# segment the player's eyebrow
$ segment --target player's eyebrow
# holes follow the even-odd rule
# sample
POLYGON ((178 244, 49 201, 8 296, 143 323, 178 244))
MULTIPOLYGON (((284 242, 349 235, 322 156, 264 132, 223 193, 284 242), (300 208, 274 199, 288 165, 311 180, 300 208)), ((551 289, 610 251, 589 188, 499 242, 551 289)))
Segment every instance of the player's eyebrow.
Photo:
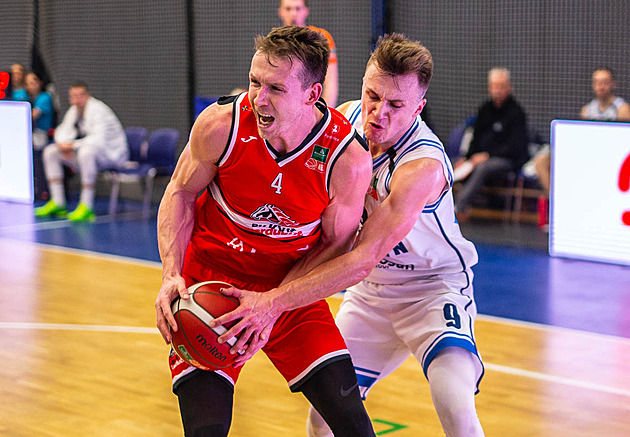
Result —
MULTIPOLYGON (((401 99, 385 99, 390 103, 394 103, 403 104, 405 100, 401 99)), ((375 95, 380 98, 382 98, 382 97, 379 93, 372 89, 368 87, 366 89, 367 93, 368 92, 375 95)))

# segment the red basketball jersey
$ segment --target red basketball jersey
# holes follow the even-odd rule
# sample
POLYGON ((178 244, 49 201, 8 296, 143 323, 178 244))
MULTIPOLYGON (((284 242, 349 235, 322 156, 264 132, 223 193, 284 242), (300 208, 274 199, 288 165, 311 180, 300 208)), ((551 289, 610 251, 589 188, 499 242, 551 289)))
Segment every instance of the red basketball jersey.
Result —
POLYGON ((228 143, 218 163, 218 171, 214 179, 196 203, 195 224, 188 255, 210 264, 211 268, 241 281, 273 287, 279 284, 297 260, 305 255, 317 243, 321 233, 321 215, 330 202, 329 191, 330 174, 336 161, 356 135, 354 128, 340 113, 318 102, 317 107, 324 114, 321 120, 297 149, 285 155, 278 154, 258 133, 256 122, 247 93, 232 98, 233 110, 232 127, 228 143))

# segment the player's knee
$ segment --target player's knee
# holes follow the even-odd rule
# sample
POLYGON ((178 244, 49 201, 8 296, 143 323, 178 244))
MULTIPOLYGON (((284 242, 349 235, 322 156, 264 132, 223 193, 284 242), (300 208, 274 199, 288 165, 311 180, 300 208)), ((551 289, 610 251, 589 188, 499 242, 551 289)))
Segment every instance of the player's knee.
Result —
POLYGON ((343 403, 337 414, 335 414, 329 424, 335 437, 342 437, 373 436, 375 435, 368 415, 360 398, 358 397, 351 400, 349 399, 343 403))
POLYGON ((451 437, 467 436, 476 437, 482 437, 484 434, 477 414, 475 409, 465 408, 467 409, 452 409, 443 411, 439 416, 439 418, 446 436, 451 437))

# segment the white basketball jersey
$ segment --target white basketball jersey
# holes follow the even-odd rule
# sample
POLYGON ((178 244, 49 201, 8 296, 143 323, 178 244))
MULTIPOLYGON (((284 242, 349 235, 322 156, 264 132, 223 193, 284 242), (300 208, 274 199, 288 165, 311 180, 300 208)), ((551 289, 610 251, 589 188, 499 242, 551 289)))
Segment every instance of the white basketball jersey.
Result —
MULTIPOLYGON (((435 275, 461 273, 477 263, 478 257, 474 245, 463 237, 455 218, 452 192, 453 172, 451 164, 440 141, 418 115, 411 127, 389 151, 373 159, 373 174, 371 183, 366 196, 365 206, 368 216, 388 197, 393 173, 403 164, 416 159, 427 158, 438 160, 442 165, 447 184, 438 200, 424 208, 421 215, 408 235, 389 252, 372 271, 365 280, 371 282, 383 284, 398 284, 435 275)), ((349 107, 345 115, 359 133, 363 135, 360 101, 355 101, 349 107)))

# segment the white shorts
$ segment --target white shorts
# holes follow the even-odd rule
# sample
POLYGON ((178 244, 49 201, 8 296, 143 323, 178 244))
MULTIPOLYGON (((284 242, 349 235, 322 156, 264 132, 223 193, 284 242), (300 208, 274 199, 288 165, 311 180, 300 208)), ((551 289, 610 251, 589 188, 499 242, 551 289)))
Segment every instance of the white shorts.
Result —
POLYGON ((402 284, 377 284, 364 281, 348 289, 336 318, 336 322, 345 340, 356 370, 361 393, 364 400, 373 384, 395 371, 412 353, 420 363, 426 378, 429 365, 438 353, 448 347, 460 347, 470 351, 478 359, 477 374, 477 388, 483 374, 483 365, 474 340, 474 325, 476 310, 472 288, 472 271, 460 274, 413 281, 402 284))

